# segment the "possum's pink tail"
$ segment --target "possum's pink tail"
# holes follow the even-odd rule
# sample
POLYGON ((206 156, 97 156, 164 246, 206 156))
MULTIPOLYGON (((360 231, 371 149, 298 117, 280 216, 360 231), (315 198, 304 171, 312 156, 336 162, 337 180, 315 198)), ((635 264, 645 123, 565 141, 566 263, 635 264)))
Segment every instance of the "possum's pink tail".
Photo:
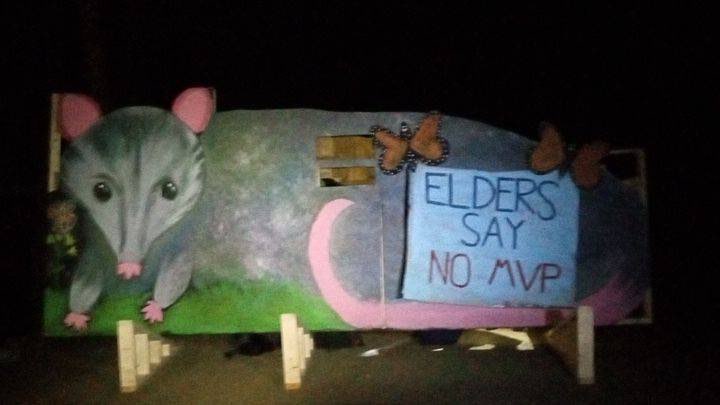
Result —
MULTIPOLYGON (((312 226, 309 239, 308 254, 314 277, 323 297, 343 320, 354 327, 366 329, 374 328, 413 329, 436 328, 461 329, 477 327, 518 327, 547 325, 552 316, 548 310, 536 308, 497 308, 461 305, 427 303, 405 300, 394 300, 384 304, 377 300, 361 300, 348 293, 336 276, 331 262, 330 247, 333 225, 340 214, 355 203, 346 199, 336 199, 326 204, 321 210, 312 226)), ((583 301, 582 305, 592 305, 596 311, 596 324, 612 324, 619 320, 639 302, 625 290, 619 288, 617 275, 602 289, 592 296, 583 301)), ((557 310, 551 313, 557 316, 557 310)))

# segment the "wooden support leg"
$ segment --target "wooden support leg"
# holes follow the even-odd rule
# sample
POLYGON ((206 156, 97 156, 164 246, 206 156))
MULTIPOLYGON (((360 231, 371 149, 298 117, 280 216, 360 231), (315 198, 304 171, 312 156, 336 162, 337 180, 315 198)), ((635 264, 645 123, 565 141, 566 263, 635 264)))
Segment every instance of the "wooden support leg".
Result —
POLYGON ((643 308, 645 315, 645 319, 647 319, 647 323, 652 323, 653 321, 653 312, 652 293, 652 289, 648 289, 648 290, 645 295, 645 298, 643 302, 643 308))
POLYGON ((170 344, 169 344, 166 343, 162 344, 162 357, 166 357, 170 356, 171 352, 171 348, 170 344))
POLYGON ((136 364, 135 359, 136 355, 135 344, 134 329, 132 321, 119 321, 117 324, 117 336, 118 358, 120 391, 124 393, 137 391, 137 385, 136 364))
POLYGON ((148 334, 141 333, 135 335, 135 346, 136 360, 137 376, 145 376, 150 374, 149 346, 148 334))
POLYGON ((117 322, 117 341, 120 388, 122 393, 135 392, 142 381, 142 377, 148 376, 152 371, 152 366, 156 366, 160 364, 163 357, 168 357, 171 353, 171 346, 158 338, 150 340, 150 333, 141 326, 138 329, 131 320, 122 320, 117 322))
POLYGON ((308 334, 304 334, 304 338, 305 342, 304 346, 305 348, 305 356, 308 360, 311 356, 312 350, 315 348, 313 347, 314 343, 312 337, 308 334))
POLYGON ((297 332, 298 348, 298 356, 301 373, 303 375, 307 367, 306 362, 307 359, 305 355, 305 335, 303 327, 299 327, 297 332))
POLYGON ((149 342, 149 354, 150 364, 154 365, 158 365, 161 363, 162 353, 162 342, 158 340, 153 340, 149 342))
POLYGON ((577 316, 578 340, 578 361, 577 376, 579 384, 594 384, 595 377, 594 368, 594 314, 591 306, 581 306, 578 310, 577 316))
MULTIPOLYGON (((299 389, 301 384, 301 378, 300 355, 298 322, 296 314, 282 314, 280 319, 281 327, 281 340, 283 363, 284 381, 286 389, 290 390, 295 389, 299 389)), ((304 359, 304 352, 302 356, 304 359)))
POLYGON ((594 317, 592 307, 586 306, 579 306, 575 316, 568 320, 563 322, 546 333, 544 337, 547 344, 558 353, 564 362, 572 371, 576 376, 579 384, 594 384, 594 317))

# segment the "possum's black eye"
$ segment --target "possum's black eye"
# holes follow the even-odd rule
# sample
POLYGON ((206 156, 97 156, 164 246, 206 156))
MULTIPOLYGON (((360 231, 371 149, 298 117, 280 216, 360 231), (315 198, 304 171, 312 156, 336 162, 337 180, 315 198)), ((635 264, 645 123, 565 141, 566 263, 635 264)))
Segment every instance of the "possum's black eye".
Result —
POLYGON ((105 202, 109 200, 112 196, 112 191, 108 185, 104 182, 100 182, 95 185, 93 189, 94 196, 101 202, 105 202))
POLYGON ((161 191, 162 195, 162 197, 168 200, 173 200, 177 196, 178 190, 176 185, 171 181, 166 181, 168 182, 163 183, 161 191))

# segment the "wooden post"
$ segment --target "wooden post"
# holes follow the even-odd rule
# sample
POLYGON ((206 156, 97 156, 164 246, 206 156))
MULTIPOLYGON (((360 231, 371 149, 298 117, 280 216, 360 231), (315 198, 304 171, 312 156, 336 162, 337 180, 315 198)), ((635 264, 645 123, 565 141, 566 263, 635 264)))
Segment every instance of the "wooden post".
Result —
MULTIPOLYGON (((623 184, 637 191, 643 204, 647 209, 648 205, 647 171, 646 156, 644 149, 618 149, 610 152, 610 155, 631 155, 635 158, 636 176, 624 179, 623 184)), ((653 323, 652 295, 652 288, 647 289, 641 308, 641 314, 635 318, 628 318, 617 322, 618 325, 637 324, 649 324, 653 323)))
POLYGON ((61 165, 61 134, 58 128, 57 120, 58 106, 60 98, 59 94, 54 93, 51 97, 50 124, 48 178, 47 191, 51 192, 59 189, 59 180, 61 165))
POLYGON ((150 334, 141 326, 139 329, 143 332, 139 332, 131 320, 122 320, 117 322, 118 366, 119 370, 120 388, 122 393, 135 392, 142 381, 142 377, 148 376, 153 370, 153 366, 159 365, 164 357, 171 355, 171 348, 170 344, 164 343, 158 338, 150 340, 150 334))
POLYGON ((301 384, 301 379, 307 367, 307 363, 314 348, 314 342, 312 338, 299 323, 296 314, 282 314, 280 318, 284 381, 286 389, 290 390, 300 388, 301 384))
POLYGON ((594 384, 594 314, 591 306, 582 306, 578 308, 577 317, 578 349, 578 357, 577 376, 579 384, 594 384))
POLYGON ((138 376, 145 376, 150 374, 149 347, 148 334, 141 333, 134 336, 135 340, 136 366, 138 376))
POLYGON ((305 348, 305 356, 306 358, 310 358, 314 343, 312 337, 308 334, 304 334, 304 338, 305 342, 304 346, 305 348))
POLYGON ((290 390, 295 389, 299 389, 301 384, 300 354, 299 349, 298 326, 297 316, 294 314, 282 314, 280 319, 281 327, 281 340, 283 363, 284 381, 286 389, 290 390))
POLYGON ((546 333, 544 337, 546 342, 561 358, 567 366, 576 376, 579 384, 594 384, 594 316, 592 307, 586 306, 580 306, 573 317, 561 323, 546 333))
POLYGON ((162 342, 158 340, 154 340, 149 342, 149 352, 150 364, 154 365, 158 365, 161 363, 162 353, 162 342))
POLYGON ((299 326, 297 333, 298 355, 299 364, 301 375, 305 373, 306 367, 306 363, 305 338, 304 328, 299 326))
POLYGON ((133 392, 137 390, 137 383, 135 358, 136 354, 135 347, 134 329, 132 321, 118 321, 117 326, 118 364, 119 370, 119 379, 121 392, 125 393, 129 392, 133 392))
POLYGON ((162 344, 162 357, 166 357, 170 355, 171 353, 171 348, 170 344, 164 343, 166 344, 162 344))

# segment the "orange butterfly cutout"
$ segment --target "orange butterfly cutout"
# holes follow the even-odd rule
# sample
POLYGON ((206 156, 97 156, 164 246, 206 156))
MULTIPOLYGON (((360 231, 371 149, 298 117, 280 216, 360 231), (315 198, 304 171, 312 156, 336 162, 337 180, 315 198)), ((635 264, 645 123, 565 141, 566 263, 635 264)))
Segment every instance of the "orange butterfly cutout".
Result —
MULTIPOLYGON (((567 159, 567 147, 556 127, 551 124, 542 122, 540 128, 540 142, 532 152, 530 158, 530 166, 533 171, 540 173, 545 173, 562 167, 567 159)), ((587 189, 595 187, 602 177, 602 167, 600 162, 609 152, 609 144, 599 141, 595 141, 581 147, 575 154, 570 167, 573 178, 577 186, 587 189)), ((563 168, 567 171, 567 165, 563 168)))
POLYGON ((577 153, 571 165, 572 169, 573 178, 575 182, 579 187, 587 189, 595 187, 599 182, 602 177, 602 166, 600 163, 603 158, 608 155, 610 149, 607 143, 600 141, 596 141, 589 144, 583 145, 577 153))
POLYGON ((546 173, 559 167, 566 159, 566 146, 559 132, 555 126, 551 124, 544 122, 540 124, 540 141, 538 145, 533 151, 530 158, 530 165, 532 170, 539 173, 546 173))
POLYGON ((406 123, 402 122, 399 136, 386 128, 376 126, 371 129, 376 141, 382 145, 384 149, 379 158, 379 166, 383 173, 393 175, 402 171, 403 165, 407 163, 410 170, 414 170, 415 161, 419 159, 424 163, 430 165, 437 165, 443 163, 447 158, 449 151, 447 140, 439 135, 440 125, 442 116, 437 113, 432 113, 424 119, 414 134, 406 123))

